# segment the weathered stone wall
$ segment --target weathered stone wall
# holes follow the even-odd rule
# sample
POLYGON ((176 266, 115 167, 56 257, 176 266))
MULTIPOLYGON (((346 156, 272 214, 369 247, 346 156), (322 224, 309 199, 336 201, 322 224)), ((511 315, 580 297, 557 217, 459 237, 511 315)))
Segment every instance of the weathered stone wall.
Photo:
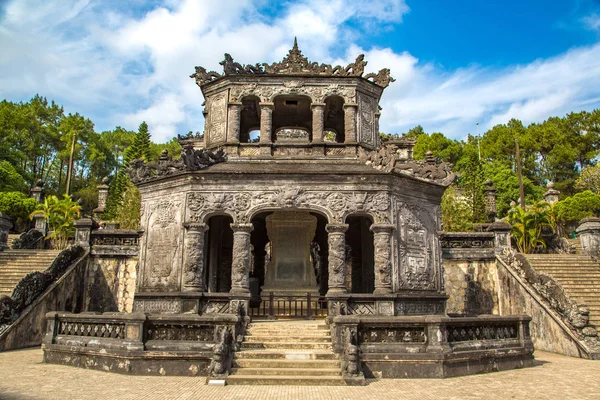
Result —
POLYGON ((112 311, 129 312, 133 312, 133 299, 135 295, 137 258, 122 258, 92 257, 89 262, 86 280, 86 291, 85 310, 90 311, 107 312, 112 311))
POLYGON ((91 246, 90 257, 86 272, 85 283, 84 308, 86 311, 107 312, 132 312, 136 285, 138 261, 140 231, 119 229, 120 230, 100 230, 91 232, 91 246))
MULTIPOLYGON (((449 298, 447 302, 446 312, 450 314, 474 314, 478 315, 483 314, 499 314, 499 300, 497 266, 495 260, 444 260, 444 270, 445 290, 449 298)), ((523 314, 518 312, 516 315, 523 314)))
POLYGON ((529 315, 533 318, 530 324, 531 336, 534 346, 538 350, 547 351, 575 357, 583 357, 580 348, 575 341, 566 331, 562 324, 549 313, 536 298, 536 297, 526 290, 524 286, 503 266, 499 263, 498 274, 499 289, 502 294, 499 299, 499 311, 500 315, 513 315, 524 314, 529 315))

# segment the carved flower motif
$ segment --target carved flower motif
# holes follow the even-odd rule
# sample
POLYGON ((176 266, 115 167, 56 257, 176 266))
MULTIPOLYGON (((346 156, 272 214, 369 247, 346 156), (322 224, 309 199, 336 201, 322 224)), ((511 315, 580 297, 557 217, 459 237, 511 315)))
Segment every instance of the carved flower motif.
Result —
POLYGON ((249 193, 239 193, 235 195, 233 203, 234 203, 234 207, 236 211, 245 211, 249 209, 251 204, 252 199, 249 193))
POLYGON ((188 208, 192 211, 197 211, 201 210, 204 206, 205 200, 203 196, 201 194, 197 193, 191 193, 188 198, 188 208))
POLYGON ((374 196, 373 197, 373 208, 376 210, 380 211, 384 211, 388 209, 389 207, 389 200, 388 196, 384 193, 379 193, 374 196))
POLYGON ((346 208, 346 197, 341 193, 332 193, 327 196, 327 206, 334 211, 340 211, 346 208))

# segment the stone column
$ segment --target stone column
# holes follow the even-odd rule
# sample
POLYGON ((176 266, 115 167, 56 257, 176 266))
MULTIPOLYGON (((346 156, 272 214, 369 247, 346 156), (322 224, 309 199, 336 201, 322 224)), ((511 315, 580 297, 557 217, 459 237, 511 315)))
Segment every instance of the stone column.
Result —
POLYGON ((329 252, 328 263, 329 265, 328 294, 332 294, 347 293, 346 284, 345 246, 345 233, 348 228, 348 224, 329 224, 325 226, 328 233, 328 242, 329 252))
POLYGON ((559 201, 559 197, 560 191, 554 189, 554 183, 550 180, 547 184, 547 188, 548 188, 547 192, 544 193, 544 198, 547 203, 552 204, 556 203, 559 201))
POLYGON ((324 118, 325 103, 314 103, 311 105, 312 109, 312 143, 323 143, 324 118))
POLYGON ((373 224, 370 229, 373 233, 374 243, 374 253, 375 285, 374 294, 388 294, 392 292, 392 262, 391 239, 391 235, 395 228, 393 224, 373 224))
POLYGON ((344 117, 345 143, 349 144, 353 144, 357 142, 356 121, 357 112, 358 104, 344 104, 343 108, 344 110, 344 117))
POLYGON ((102 179, 101 185, 98 186, 98 207, 92 211, 96 219, 101 219, 102 215, 105 211, 109 190, 109 186, 108 184, 109 180, 107 176, 102 179))
POLYGON ((90 247, 90 242, 92 226, 92 219, 88 218, 77 219, 74 223, 75 231, 75 244, 84 247, 90 247))
POLYGON ((274 108, 274 103, 259 103, 260 109, 260 138, 259 143, 264 144, 271 144, 272 142, 271 138, 272 134, 272 115, 274 108))
POLYGON ((488 179, 486 182, 485 195, 485 210, 488 218, 488 222, 494 222, 497 213, 496 202, 496 194, 497 190, 493 185, 492 181, 488 179))
POLYGON ((241 294, 250 293, 249 286, 249 275, 251 263, 251 246, 250 239, 253 228, 253 224, 230 224, 233 231, 233 253, 231 283, 231 288, 230 293, 235 294, 241 294))
POLYGON ((185 223, 184 226, 186 229, 184 245, 185 253, 183 291, 195 291, 202 292, 206 291, 205 277, 204 255, 205 233, 208 229, 207 224, 197 223, 185 223))
POLYGON ((3 213, 0 213, 0 251, 9 248, 8 240, 8 236, 9 232, 13 225, 9 216, 3 213))
POLYGON ((36 181, 36 185, 35 187, 31 189, 30 193, 32 198, 33 198, 39 203, 43 203, 44 201, 44 191, 43 189, 44 183, 41 179, 36 181))
POLYGON ((589 256, 597 256, 600 252, 600 218, 594 217, 586 217, 580 221, 580 223, 576 230, 576 233, 579 238, 582 248, 589 256))
POLYGON ((380 112, 376 112, 375 115, 375 133, 373 136, 373 144, 375 147, 379 147, 379 119, 381 118, 381 114, 380 112))
POLYGON ((242 104, 241 102, 230 102, 228 106, 228 114, 227 137, 227 143, 234 144, 239 143, 240 131, 241 116, 242 104))

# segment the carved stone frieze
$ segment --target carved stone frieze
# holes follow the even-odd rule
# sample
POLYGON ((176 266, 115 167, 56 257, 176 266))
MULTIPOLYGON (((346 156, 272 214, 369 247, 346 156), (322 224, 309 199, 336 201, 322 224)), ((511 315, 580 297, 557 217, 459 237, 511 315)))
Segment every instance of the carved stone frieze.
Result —
POLYGON ((349 192, 306 189, 285 186, 269 191, 240 191, 235 193, 223 192, 193 192, 189 194, 187 202, 189 211, 188 221, 203 222, 206 216, 217 211, 222 211, 232 215, 234 222, 248 223, 250 214, 261 208, 313 208, 326 211, 332 222, 342 222, 347 215, 358 212, 363 212, 372 215, 375 223, 390 223, 391 204, 388 192, 349 192))
POLYGON ((146 340, 163 340, 184 341, 207 342, 212 342, 214 338, 214 327, 210 325, 182 324, 167 324, 149 323, 145 331, 146 340))
POLYGON ((229 102, 239 102, 248 96, 256 96, 264 103, 272 103, 275 97, 281 95, 303 95, 311 98, 312 103, 322 103, 330 96, 339 96, 343 98, 345 102, 353 103, 355 101, 356 91, 354 86, 338 84, 322 85, 310 84, 306 84, 299 80, 291 80, 293 81, 278 82, 267 84, 250 83, 244 84, 236 84, 232 86, 229 92, 229 102))
POLYGON ((182 313, 181 302, 177 301, 163 300, 136 300, 134 303, 134 312, 159 313, 182 313))
POLYGON ((519 326, 517 322, 513 324, 489 325, 468 325, 448 326, 448 342, 452 343, 457 342, 484 340, 513 339, 518 339, 519 326))

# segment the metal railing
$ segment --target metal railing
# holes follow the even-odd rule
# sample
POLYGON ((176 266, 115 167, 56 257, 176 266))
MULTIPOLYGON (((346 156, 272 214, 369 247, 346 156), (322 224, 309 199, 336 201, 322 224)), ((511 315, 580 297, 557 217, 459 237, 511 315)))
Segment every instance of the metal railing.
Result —
POLYGON ((259 304, 250 307, 250 316, 255 317, 264 317, 274 319, 279 317, 312 319, 327 316, 327 300, 323 297, 314 296, 310 293, 306 293, 306 295, 302 296, 276 295, 271 291, 268 296, 263 296, 259 304))

